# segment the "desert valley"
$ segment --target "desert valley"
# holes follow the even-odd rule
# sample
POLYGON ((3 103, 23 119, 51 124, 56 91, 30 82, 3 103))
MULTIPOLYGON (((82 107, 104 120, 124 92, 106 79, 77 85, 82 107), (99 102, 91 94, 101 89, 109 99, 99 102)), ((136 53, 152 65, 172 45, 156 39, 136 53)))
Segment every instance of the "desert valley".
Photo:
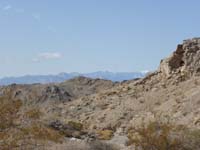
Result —
POLYGON ((182 41, 170 56, 162 60, 159 67, 155 72, 149 73, 143 78, 139 78, 120 82, 113 82, 109 80, 99 79, 92 79, 87 77, 79 76, 60 83, 38 84, 13 84, 0 87, 0 150, 7 150, 76 150, 174 150, 199 150, 200 148, 200 59, 200 38, 193 38, 182 41))

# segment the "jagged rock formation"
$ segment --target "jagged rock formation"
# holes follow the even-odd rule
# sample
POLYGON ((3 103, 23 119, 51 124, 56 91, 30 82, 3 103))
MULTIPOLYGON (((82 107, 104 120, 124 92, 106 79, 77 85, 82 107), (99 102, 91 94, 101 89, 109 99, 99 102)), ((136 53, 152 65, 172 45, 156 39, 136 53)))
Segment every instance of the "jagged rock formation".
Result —
POLYGON ((187 74, 188 76, 199 75, 200 71, 200 38, 194 38, 192 39, 184 40, 183 44, 178 45, 176 51, 168 58, 161 61, 161 63, 159 71, 166 75, 167 76, 169 76, 175 73, 178 73, 187 74))

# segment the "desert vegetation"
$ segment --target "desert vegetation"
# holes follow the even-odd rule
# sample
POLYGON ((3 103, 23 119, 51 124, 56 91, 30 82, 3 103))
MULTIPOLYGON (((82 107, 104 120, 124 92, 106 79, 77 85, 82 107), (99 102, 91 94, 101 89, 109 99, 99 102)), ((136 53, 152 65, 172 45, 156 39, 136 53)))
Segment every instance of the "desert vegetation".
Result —
POLYGON ((3 150, 15 150, 22 149, 26 150, 31 149, 40 149, 41 147, 45 147, 45 146, 49 141, 57 143, 57 142, 61 142, 63 137, 60 133, 44 125, 38 120, 40 112, 39 110, 31 110, 27 112, 24 114, 20 111, 23 104, 22 101, 18 100, 14 100, 9 97, 1 97, 0 100, 0 149, 3 150), (26 120, 25 117, 27 114, 29 118, 34 119, 34 121, 26 120))
POLYGON ((158 120, 150 122, 147 124, 143 123, 142 125, 138 127, 134 127, 130 128, 128 133, 129 141, 128 145, 134 145, 136 150, 199 150, 200 146, 199 142, 200 140, 200 130, 196 129, 191 130, 185 126, 181 125, 177 125, 172 123, 168 121, 163 121, 158 120))
POLYGON ((98 139, 103 140, 109 140, 113 137, 113 133, 115 133, 111 130, 107 130, 109 129, 105 130, 100 130, 97 132, 98 136, 98 139))
MULTIPOLYGON (((44 114, 38 107, 27 109, 25 112, 23 109, 23 102, 17 99, 13 99, 8 96, 6 97, 0 97, 0 150, 15 150, 44 149, 48 149, 48 147, 54 143, 62 144, 64 141, 64 137, 73 138, 80 138, 88 133, 84 131, 84 125, 78 122, 74 121, 68 121, 65 125, 58 121, 55 121, 47 125, 42 122, 41 118, 44 114)), ((157 120, 147 123, 143 123, 139 126, 135 127, 131 127, 128 131, 128 139, 129 137, 128 145, 135 147, 135 150, 199 150, 200 144, 199 145, 200 137, 200 130, 196 129, 191 129, 184 125, 177 125, 171 122, 167 119, 164 121, 160 119, 155 119, 157 120)), ((75 142, 68 142, 63 149, 78 150, 118 150, 115 146, 101 141, 106 141, 112 139, 114 134, 114 130, 107 129, 103 130, 98 130, 96 140, 89 142, 82 143, 82 146, 81 146, 75 142)))

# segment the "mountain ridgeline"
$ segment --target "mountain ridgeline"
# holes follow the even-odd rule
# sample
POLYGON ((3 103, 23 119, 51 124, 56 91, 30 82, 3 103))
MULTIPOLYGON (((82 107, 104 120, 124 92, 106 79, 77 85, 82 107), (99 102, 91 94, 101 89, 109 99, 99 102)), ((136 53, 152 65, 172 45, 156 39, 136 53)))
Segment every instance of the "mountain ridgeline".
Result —
POLYGON ((77 77, 79 77, 81 76, 95 79, 99 78, 100 79, 110 80, 114 82, 120 82, 125 80, 129 80, 139 78, 143 78, 147 73, 147 71, 141 72, 119 72, 115 73, 106 71, 98 71, 100 72, 86 73, 61 73, 57 75, 29 75, 18 77, 7 77, 0 79, 0 85, 7 85, 16 83, 17 84, 26 84, 43 83, 41 84, 50 83, 57 83, 77 77))

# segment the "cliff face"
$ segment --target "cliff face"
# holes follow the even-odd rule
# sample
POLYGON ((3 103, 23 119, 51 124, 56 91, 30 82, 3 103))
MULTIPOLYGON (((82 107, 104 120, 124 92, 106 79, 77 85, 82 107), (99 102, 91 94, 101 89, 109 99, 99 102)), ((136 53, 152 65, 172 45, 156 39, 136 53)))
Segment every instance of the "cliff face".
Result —
POLYGON ((161 64, 159 70, 162 73, 167 76, 174 75, 172 74, 178 73, 187 74, 187 76, 199 75, 200 71, 200 38, 194 38, 192 39, 185 40, 184 39, 183 44, 178 45, 176 50, 170 57, 165 59, 161 61, 161 64))

